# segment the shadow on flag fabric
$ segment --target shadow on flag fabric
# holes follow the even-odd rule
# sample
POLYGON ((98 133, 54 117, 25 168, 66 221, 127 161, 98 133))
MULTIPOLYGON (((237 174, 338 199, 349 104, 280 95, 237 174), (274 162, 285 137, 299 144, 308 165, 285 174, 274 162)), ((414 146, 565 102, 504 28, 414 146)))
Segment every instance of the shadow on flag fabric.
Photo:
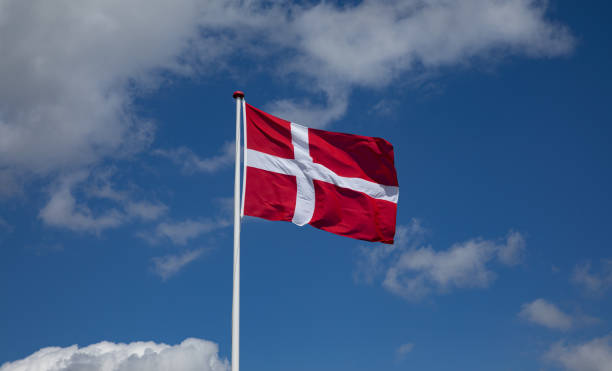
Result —
POLYGON ((245 215, 280 221, 289 221, 300 226, 307 225, 340 235, 367 241, 376 241, 392 244, 394 239, 399 188, 394 162, 393 146, 384 139, 312 129, 278 118, 246 104, 246 183, 243 207, 245 215))

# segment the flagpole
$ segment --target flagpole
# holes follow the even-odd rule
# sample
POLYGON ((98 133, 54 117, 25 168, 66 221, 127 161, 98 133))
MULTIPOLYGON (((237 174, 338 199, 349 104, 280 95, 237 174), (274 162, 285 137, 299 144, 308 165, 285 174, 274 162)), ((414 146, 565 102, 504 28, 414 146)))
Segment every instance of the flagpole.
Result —
POLYGON ((235 151, 235 171, 234 194, 234 253, 233 276, 233 291, 232 314, 232 340, 231 371, 239 371, 239 335, 240 313, 240 210, 240 200, 241 202, 240 187, 240 116, 241 104, 244 99, 244 93, 240 91, 233 92, 233 97, 236 101, 236 128, 235 151))

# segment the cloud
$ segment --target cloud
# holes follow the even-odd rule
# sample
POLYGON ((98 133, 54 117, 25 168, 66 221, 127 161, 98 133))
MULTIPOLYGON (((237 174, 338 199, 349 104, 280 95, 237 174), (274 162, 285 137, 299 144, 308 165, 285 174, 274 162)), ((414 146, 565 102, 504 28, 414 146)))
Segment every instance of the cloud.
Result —
POLYGON ((190 174, 198 172, 209 173, 215 172, 222 168, 233 164, 235 159, 235 142, 226 142, 223 146, 221 154, 207 158, 200 158, 191 150, 185 147, 181 147, 177 149, 167 150, 160 149, 153 151, 153 154, 170 159, 173 162, 181 167, 183 172, 190 174))
POLYGON ((574 267, 572 278, 573 283, 582 287, 588 292, 592 294, 602 294, 612 286, 612 260, 602 260, 600 271, 591 273, 591 263, 587 262, 578 264, 574 267))
POLYGON ((261 1, 216 1, 178 0, 171 3, 137 0, 128 2, 91 1, 76 7, 67 0, 55 2, 10 0, 3 2, 0 42, 3 46, 3 57, 0 65, 0 150, 0 168, 44 174, 67 167, 92 164, 103 158, 120 156, 138 151, 151 143, 154 128, 150 122, 134 114, 134 98, 156 88, 170 76, 193 76, 218 68, 237 53, 257 60, 274 61, 265 72, 303 81, 302 86, 324 97, 319 106, 308 100, 299 102, 283 99, 274 104, 279 111, 292 112, 306 124, 326 123, 341 116, 346 109, 350 90, 357 86, 375 88, 385 86, 406 73, 421 75, 430 70, 448 66, 469 64, 476 57, 486 58, 492 54, 550 57, 568 54, 573 48, 574 40, 566 27, 549 19, 547 2, 529 0, 403 1, 366 1, 350 6, 336 6, 326 2, 308 5, 261 1))
POLYGON ((168 371, 172 370, 191 371, 229 371, 228 361, 219 358, 217 344, 212 342, 194 338, 189 338, 174 346, 152 342, 114 343, 105 341, 80 348, 76 345, 63 348, 59 347, 50 347, 44 348, 21 360, 5 363, 0 367, 0 371, 26 371, 30 370, 47 371, 74 371, 78 370, 97 371, 168 371))
MULTIPOLYGON (((524 55, 531 57, 549 57, 567 54, 573 49, 574 40, 567 28, 548 19, 546 2, 531 0, 511 0, 507 1, 485 0, 451 1, 430 0, 415 2, 367 0, 352 6, 337 6, 325 1, 309 8, 292 9, 291 18, 276 23, 283 27, 282 36, 275 35, 283 44, 295 49, 295 57, 288 59, 285 68, 288 74, 309 77, 323 93, 325 103, 315 107, 310 101, 299 102, 283 99, 277 104, 290 114, 313 121, 303 121, 305 125, 324 124, 341 116, 346 108, 350 90, 355 87, 381 88, 400 78, 418 80, 423 76, 450 66, 466 66, 478 59, 490 60, 489 56, 524 55), (310 110, 316 112, 319 118, 309 118, 312 114, 301 116, 310 110)), ((315 89, 309 84, 308 89, 315 89)))
POLYGON ((215 219, 207 218, 196 220, 187 219, 182 221, 167 221, 158 224, 153 236, 143 234, 139 235, 149 242, 155 244, 162 240, 166 239, 177 245, 185 245, 189 241, 209 232, 232 225, 230 219, 220 218, 215 219))
POLYGON ((420 220, 413 218, 408 225, 398 225, 396 229, 395 244, 378 246, 371 248, 362 246, 359 250, 360 253, 356 263, 357 265, 354 276, 355 281, 372 284, 376 278, 385 272, 388 267, 388 260, 392 257, 396 256, 404 246, 415 245, 421 243, 425 237, 426 231, 421 224, 420 220))
POLYGON ((563 312, 555 305, 541 298, 535 300, 532 302, 523 304, 518 316, 530 322, 552 329, 565 331, 570 329, 573 325, 574 321, 571 316, 568 315, 563 312))
POLYGON ((398 360, 402 360, 412 351, 414 347, 414 343, 408 343, 400 345, 396 351, 396 356, 398 360))
POLYGON ((519 264, 523 260, 526 248, 526 244, 525 239, 522 234, 515 231, 510 231, 506 238, 506 244, 498 247, 497 252, 498 258, 503 264, 511 266, 519 264))
MULTIPOLYGON (((263 1, 215 0, 203 2, 197 0, 112 2, 95 0, 75 6, 70 0, 34 1, 5 0, 0 6, 0 44, 3 52, 0 66, 0 196, 17 194, 31 178, 60 176, 99 165, 102 161, 128 158, 153 144, 156 123, 138 114, 136 99, 150 93, 175 77, 196 78, 220 71, 236 74, 227 66, 237 54, 277 81, 287 81, 308 93, 308 98, 283 97, 266 104, 274 112, 306 125, 323 126, 341 117, 348 108, 351 91, 357 88, 379 89, 397 82, 420 81, 453 66, 467 66, 478 60, 490 61, 508 55, 535 57, 554 57, 571 53, 575 42, 567 27, 551 20, 546 2, 537 0, 476 0, 454 1, 426 0, 415 2, 366 0, 354 5, 337 6, 327 2, 308 4, 263 1)), ((113 207, 95 217, 81 198, 68 190, 62 189, 40 215, 52 225, 72 225, 74 230, 101 230, 121 224, 113 207)), ((181 164, 186 171, 212 172, 231 162, 227 145, 220 156, 202 159, 186 148, 158 152, 181 164)))
POLYGON ((343 116, 348 106, 348 96, 346 92, 336 94, 329 91, 326 94, 326 106, 314 104, 308 100, 297 101, 290 99, 281 99, 271 103, 266 106, 266 110, 279 117, 310 127, 324 127, 343 116))
POLYGON ((504 240, 487 240, 478 238, 455 244, 446 250, 438 251, 429 246, 421 246, 424 233, 418 221, 414 219, 409 226, 399 229, 399 238, 395 245, 378 249, 362 249, 358 265, 357 277, 363 277, 366 282, 372 282, 374 277, 384 275, 383 286, 389 291, 410 300, 417 300, 433 293, 443 294, 457 288, 488 288, 497 276, 492 269, 492 265, 496 260, 505 265, 516 265, 520 260, 519 251, 523 251, 525 247, 524 239, 518 232, 510 231, 504 240))
POLYGON ((129 201, 126 206, 126 211, 128 215, 132 216, 137 217, 143 220, 156 220, 166 213, 169 207, 161 203, 154 203, 147 201, 129 201))
POLYGON ((13 232, 13 226, 8 223, 4 218, 0 217, 0 232, 3 231, 13 232))
POLYGON ((79 172, 62 178, 51 193, 50 199, 44 208, 40 211, 39 216, 45 224, 55 227, 61 227, 76 231, 85 231, 98 233, 105 229, 116 227, 123 223, 125 216, 118 209, 112 209, 108 210, 101 215, 94 215, 86 205, 78 204, 72 192, 73 187, 86 179, 87 174, 83 172, 79 172))
POLYGON ((62 228, 80 232, 89 232, 98 234, 104 230, 117 227, 137 219, 148 221, 157 219, 167 212, 167 206, 159 202, 153 202, 142 200, 131 200, 129 192, 116 190, 104 170, 101 177, 86 171, 73 172, 59 176, 56 184, 51 187, 49 200, 39 213, 40 219, 46 224, 53 227, 62 228), (94 198, 101 198, 109 201, 112 206, 107 206, 103 212, 95 213, 84 202, 77 202, 75 194, 79 188, 83 190, 81 197, 85 199, 94 198))
POLYGON ((152 258, 152 265, 153 272, 161 277, 164 281, 177 273, 188 264, 200 257, 205 251, 204 247, 196 250, 186 251, 181 254, 166 255, 166 256, 152 258))
POLYGON ((0 167, 41 174, 71 167, 92 164, 106 157, 119 157, 138 151, 150 143, 154 130, 151 122, 133 115, 132 106, 134 96, 163 82, 159 71, 169 71, 175 74, 185 74, 189 71, 187 59, 181 57, 197 36, 200 10, 196 0, 182 0, 173 4, 138 0, 127 3, 100 1, 91 1, 75 6, 71 1, 61 0, 51 4, 43 0, 25 2, 8 0, 2 3, 0 43, 3 47, 3 57, 0 63, 0 134, 0 167), (145 17, 142 13, 142 9, 147 9, 145 17))
POLYGON ((562 341, 554 344, 546 354, 545 359, 563 366, 565 370, 584 371, 612 371, 612 347, 611 342, 612 336, 610 335, 600 338, 596 338, 585 343, 574 345, 569 345, 562 341))

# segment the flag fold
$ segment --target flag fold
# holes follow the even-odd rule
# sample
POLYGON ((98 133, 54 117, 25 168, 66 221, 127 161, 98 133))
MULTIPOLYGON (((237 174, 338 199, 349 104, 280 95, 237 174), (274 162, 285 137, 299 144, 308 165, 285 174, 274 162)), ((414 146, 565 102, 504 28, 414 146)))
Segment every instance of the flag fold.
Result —
POLYGON ((340 235, 362 240, 392 243, 395 234, 396 214, 399 190, 392 145, 384 139, 312 129, 279 118, 246 104, 246 182, 244 202, 244 214, 271 220, 289 221, 300 226, 308 225, 340 235))

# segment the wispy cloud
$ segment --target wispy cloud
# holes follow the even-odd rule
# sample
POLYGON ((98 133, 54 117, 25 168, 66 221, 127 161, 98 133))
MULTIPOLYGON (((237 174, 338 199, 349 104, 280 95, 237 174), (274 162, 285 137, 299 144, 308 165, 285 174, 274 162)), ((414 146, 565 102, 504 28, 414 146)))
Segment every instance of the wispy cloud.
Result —
POLYGON ((519 316, 524 319, 535 324, 543 326, 552 329, 565 331, 570 329, 574 324, 573 318, 560 310, 557 306, 541 298, 535 300, 532 302, 523 304, 519 316))
POLYGON ((116 190, 109 178, 105 175, 101 177, 96 176, 86 171, 78 171, 60 176, 55 184, 51 187, 49 200, 39 213, 40 219, 47 225, 82 232, 99 233, 107 229, 119 227, 124 224, 138 219, 146 221, 155 220, 167 212, 168 207, 160 202, 154 202, 143 200, 131 200, 129 192, 116 190), (84 201, 78 202, 75 196, 76 189, 83 189, 82 198, 85 200, 89 198, 102 198, 107 200, 111 203, 102 212, 94 213, 84 201))
POLYGON ((572 277, 572 282, 577 285, 580 286, 588 292, 592 294, 601 295, 612 287, 612 260, 604 260, 601 261, 600 270, 592 271, 591 262, 586 262, 575 265, 572 277))
POLYGON ((45 370, 64 371, 82 370, 95 371, 117 370, 128 371, 153 370, 214 371, 229 371, 229 361, 219 358, 218 345, 212 342, 193 338, 189 338, 176 345, 168 345, 161 343, 147 342, 115 343, 105 341, 84 347, 74 345, 67 347, 45 347, 23 359, 5 363, 0 367, 0 371, 45 370))
POLYGON ((176 149, 166 150, 158 149, 152 152, 153 154, 170 159, 171 161, 180 166, 183 172, 189 174, 200 172, 211 173, 233 164, 235 157, 235 144, 232 142, 226 142, 223 146, 220 154, 207 158, 201 158, 198 156, 191 150, 185 147, 181 147, 176 149))
POLYGON ((406 343, 399 346, 396 351, 396 358, 399 362, 400 361, 404 360, 409 353, 413 351, 414 345, 413 343, 406 343))
POLYGON ((579 371, 612 371, 612 334, 604 337, 594 339, 584 343, 576 344, 567 344, 564 340, 554 344, 546 354, 544 358, 561 366, 566 370, 579 371))
POLYGON ((408 226, 400 229, 399 238, 395 245, 381 248, 362 248, 358 266, 357 276, 371 282, 375 276, 385 276, 382 285, 391 292, 410 300, 417 300, 432 293, 445 293, 457 288, 488 288, 497 276, 491 268, 496 261, 505 265, 517 265, 526 246, 524 239, 519 232, 510 231, 504 240, 488 240, 477 238, 455 244, 446 250, 438 251, 430 246, 422 246, 424 231, 416 219, 408 226))
POLYGON ((123 223, 125 216, 118 210, 114 208, 108 210, 100 215, 94 215, 92 211, 84 204, 78 204, 73 195, 72 190, 75 185, 85 180, 88 175, 83 172, 79 172, 63 177, 51 193, 50 199, 44 208, 40 211, 39 215, 43 222, 49 226, 66 228, 71 230, 93 232, 98 233, 105 229, 116 227, 123 223))
POLYGON ((152 258, 152 268, 153 272, 161 277, 164 281, 177 273, 187 265, 202 256, 206 249, 202 248, 194 250, 186 251, 179 254, 174 254, 157 257, 152 258))
POLYGON ((196 220, 188 219, 180 221, 165 221, 158 224, 153 234, 147 233, 141 233, 137 235, 153 245, 168 240, 176 245, 186 245, 188 242, 205 234, 231 225, 231 220, 224 218, 218 218, 216 219, 206 218, 196 220))
POLYGON ((138 201, 129 201, 125 206, 126 214, 143 220, 157 220, 168 211, 168 207, 160 202, 138 201))

